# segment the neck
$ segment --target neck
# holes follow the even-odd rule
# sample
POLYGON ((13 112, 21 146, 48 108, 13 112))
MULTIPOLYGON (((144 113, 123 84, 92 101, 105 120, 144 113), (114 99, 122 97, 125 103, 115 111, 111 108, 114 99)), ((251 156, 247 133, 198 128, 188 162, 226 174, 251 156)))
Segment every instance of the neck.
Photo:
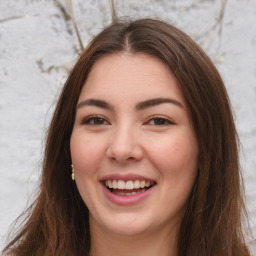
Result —
POLYGON ((150 233, 152 234, 134 235, 125 235, 111 234, 107 231, 98 230, 95 228, 91 232, 91 247, 90 256, 131 256, 129 255, 138 256, 153 256, 157 255, 166 256, 177 256, 177 224, 171 231, 163 230, 150 233))

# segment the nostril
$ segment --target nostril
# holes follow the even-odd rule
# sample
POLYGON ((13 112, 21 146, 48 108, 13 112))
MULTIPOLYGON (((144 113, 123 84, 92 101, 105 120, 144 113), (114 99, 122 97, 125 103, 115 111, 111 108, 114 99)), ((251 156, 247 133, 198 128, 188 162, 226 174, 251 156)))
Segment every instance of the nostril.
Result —
POLYGON ((130 161, 131 161, 135 159, 134 157, 129 157, 125 160, 130 161))
POLYGON ((141 147, 138 142, 127 136, 123 135, 121 139, 120 137, 113 139, 107 148, 106 155, 110 160, 120 162, 126 162, 137 161, 141 159, 143 155, 143 151, 141 147))

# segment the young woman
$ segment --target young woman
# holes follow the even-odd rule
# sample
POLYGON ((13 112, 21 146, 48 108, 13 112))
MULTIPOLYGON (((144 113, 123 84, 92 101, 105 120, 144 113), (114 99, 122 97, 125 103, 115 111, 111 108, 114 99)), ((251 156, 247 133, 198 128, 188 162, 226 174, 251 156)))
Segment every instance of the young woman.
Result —
POLYGON ((79 58, 62 91, 48 132, 41 183, 38 197, 27 213, 27 218, 20 231, 5 249, 3 255, 27 255, 63 255, 117 256, 121 255, 202 256, 246 256, 250 255, 244 239, 241 218, 246 214, 243 198, 243 190, 238 157, 238 140, 227 93, 220 75, 211 61, 197 44, 181 31, 170 25, 157 20, 145 19, 132 22, 118 22, 108 27, 95 37, 79 58))

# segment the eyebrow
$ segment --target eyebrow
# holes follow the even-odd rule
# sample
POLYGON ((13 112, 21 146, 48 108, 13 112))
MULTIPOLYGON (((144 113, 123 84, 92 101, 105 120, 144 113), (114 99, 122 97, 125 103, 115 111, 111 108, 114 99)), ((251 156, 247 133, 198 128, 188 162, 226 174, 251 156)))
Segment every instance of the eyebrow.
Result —
MULTIPOLYGON (((154 99, 150 99, 137 103, 135 109, 138 110, 143 110, 147 108, 153 107, 158 105, 166 103, 170 103, 175 105, 181 108, 183 108, 183 105, 178 101, 174 99, 168 98, 152 98, 154 99)), ((114 106, 110 104, 103 100, 97 99, 95 99, 91 98, 93 99, 88 99, 81 102, 77 105, 77 109, 82 107, 85 106, 94 106, 109 110, 114 110, 114 106)))
POLYGON ((168 98, 155 98, 147 100, 146 100, 137 104, 136 106, 136 110, 141 110, 158 105, 166 103, 170 103, 175 105, 181 108, 184 108, 182 104, 178 101, 174 99, 168 98))
POLYGON ((84 106, 96 106, 104 109, 113 110, 114 108, 115 107, 103 100, 95 99, 88 99, 86 100, 85 100, 81 102, 77 105, 77 108, 80 108, 84 106))

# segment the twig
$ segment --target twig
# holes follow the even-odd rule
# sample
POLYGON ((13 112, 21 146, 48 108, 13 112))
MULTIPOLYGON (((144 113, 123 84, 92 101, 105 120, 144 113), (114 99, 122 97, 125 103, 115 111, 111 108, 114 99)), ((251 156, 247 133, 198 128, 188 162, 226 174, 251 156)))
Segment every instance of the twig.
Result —
POLYGON ((75 19, 73 11, 72 4, 71 0, 67 0, 68 6, 70 13, 71 17, 75 30, 79 43, 81 51, 85 50, 84 49, 84 48, 80 35, 75 19))
POLYGON ((68 14, 63 6, 58 0, 54 0, 55 4, 60 10, 62 14, 65 21, 69 21, 71 18, 69 14, 68 14))
POLYGON ((217 26, 219 23, 219 30, 218 32, 220 36, 222 32, 223 21, 223 18, 225 13, 225 9, 227 1, 228 0, 222 0, 222 5, 218 20, 217 21, 212 27, 212 30, 214 30, 217 26))
MULTIPOLYGON (((0 24, 1 23, 7 22, 11 20, 20 19, 28 17, 29 16, 24 15, 22 16, 18 16, 8 17, 4 19, 0 20, 0 24)), ((34 17, 39 16, 39 14, 35 14, 33 15, 29 15, 34 17)))
MULTIPOLYGON (((218 33, 221 39, 222 34, 223 22, 223 18, 225 13, 225 9, 227 2, 227 0, 222 0, 222 4, 218 19, 217 20, 215 24, 209 29, 205 32, 200 35, 194 38, 197 40, 201 39, 201 38, 206 36, 210 34, 211 31, 215 30, 218 25, 219 27, 218 33)), ((220 45, 220 42, 219 43, 220 45)))
POLYGON ((113 0, 110 0, 111 13, 112 17, 112 22, 115 23, 117 22, 117 15, 115 9, 114 3, 113 0))

